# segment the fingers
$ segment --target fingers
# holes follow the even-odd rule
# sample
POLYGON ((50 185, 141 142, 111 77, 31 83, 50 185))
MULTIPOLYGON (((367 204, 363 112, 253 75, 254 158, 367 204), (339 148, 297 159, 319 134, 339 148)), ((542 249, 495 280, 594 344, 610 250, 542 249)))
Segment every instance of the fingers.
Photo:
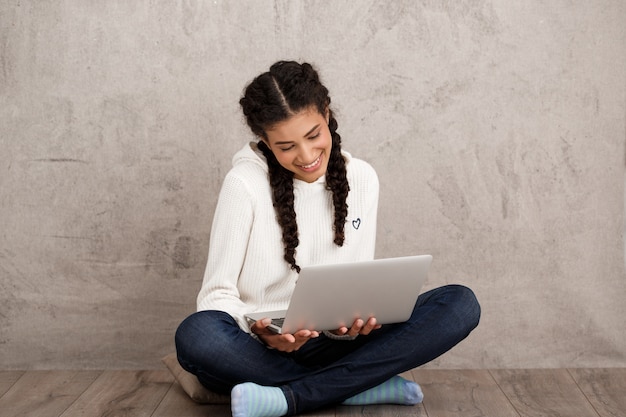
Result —
POLYGON ((277 350, 285 352, 291 352, 299 350, 309 339, 318 337, 319 333, 317 331, 303 330, 299 331, 294 334, 276 334, 266 329, 268 333, 257 333, 262 340, 269 346, 277 350))
POLYGON ((381 325, 378 325, 375 318, 371 317, 365 323, 362 319, 358 319, 357 318, 348 332, 349 335, 354 337, 358 335, 367 335, 371 333, 371 331, 382 327, 381 325))
POLYGON ((364 323, 362 319, 358 319, 356 320, 355 320, 352 326, 349 330, 347 334, 353 337, 354 337, 360 334, 362 328, 364 323))
POLYGON ((268 334, 269 332, 268 328, 267 327, 271 322, 272 321, 268 318, 264 318, 254 322, 250 327, 250 329, 253 333, 258 334, 268 334))
POLYGON ((346 328, 348 327, 342 326, 344 327, 341 327, 332 333, 334 333, 338 335, 344 335, 348 333, 350 329, 346 328))
POLYGON ((316 338, 319 337, 319 332, 315 331, 305 330, 300 330, 293 335, 295 339, 296 342, 305 342, 312 338, 316 338))
POLYGON ((279 335, 280 342, 276 348, 279 350, 286 352, 291 352, 299 350, 302 346, 312 338, 316 338, 320 335, 317 331, 301 330, 292 335, 293 334, 285 334, 279 335))

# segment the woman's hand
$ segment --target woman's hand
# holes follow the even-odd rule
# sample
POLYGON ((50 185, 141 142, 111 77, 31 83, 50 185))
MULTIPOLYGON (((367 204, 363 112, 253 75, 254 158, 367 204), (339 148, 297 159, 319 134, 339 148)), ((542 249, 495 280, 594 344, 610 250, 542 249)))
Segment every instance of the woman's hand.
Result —
POLYGON ((367 335, 371 333, 371 331, 381 328, 383 326, 376 323, 376 319, 374 317, 370 317, 365 323, 363 319, 356 319, 350 329, 344 326, 332 332, 335 334, 340 335, 348 335, 352 337, 356 337, 358 335, 367 335))
POLYGON ((268 317, 255 322, 250 329, 255 334, 267 345, 277 350, 285 352, 291 352, 296 351, 306 343, 309 339, 318 337, 320 332, 309 330, 300 330, 293 334, 277 334, 266 328, 272 322, 268 317))

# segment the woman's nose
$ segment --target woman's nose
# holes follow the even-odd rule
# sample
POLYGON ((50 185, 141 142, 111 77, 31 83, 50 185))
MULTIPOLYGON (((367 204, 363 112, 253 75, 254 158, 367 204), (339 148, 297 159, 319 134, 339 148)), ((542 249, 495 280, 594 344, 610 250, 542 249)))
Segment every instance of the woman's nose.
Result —
POLYGON ((302 146, 300 149, 299 158, 301 162, 305 165, 312 163, 315 159, 317 155, 315 155, 315 152, 312 146, 302 146))

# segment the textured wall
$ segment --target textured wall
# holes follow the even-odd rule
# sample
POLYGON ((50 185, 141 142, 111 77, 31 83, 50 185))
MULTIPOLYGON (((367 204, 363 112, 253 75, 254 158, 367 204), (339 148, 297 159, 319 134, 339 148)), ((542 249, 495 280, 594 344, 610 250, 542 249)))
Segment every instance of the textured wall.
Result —
POLYGON ((626 129, 626 3, 620 0, 570 1, 309 1, 0 1, 0 368, 159 368, 159 357, 173 350, 172 335, 178 323, 193 310, 204 267, 213 208, 232 154, 250 139, 239 112, 237 101, 246 82, 279 58, 306 60, 317 64, 333 96, 346 149, 372 163, 380 173, 381 193, 378 257, 430 252, 435 258, 428 286, 458 281, 473 286, 483 305, 483 322, 466 342, 430 366, 464 367, 626 366, 624 240, 624 169, 626 129))

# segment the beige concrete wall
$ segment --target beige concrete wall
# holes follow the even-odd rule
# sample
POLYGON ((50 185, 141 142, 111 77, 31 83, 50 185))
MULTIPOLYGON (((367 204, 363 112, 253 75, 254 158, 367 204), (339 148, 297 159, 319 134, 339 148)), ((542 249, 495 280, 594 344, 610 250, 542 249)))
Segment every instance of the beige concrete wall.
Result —
POLYGON ((475 289, 483 305, 483 321, 471 338, 430 366, 482 367, 626 366, 624 239, 624 161, 626 134, 626 3, 620 0, 570 1, 228 1, 0 1, 0 368, 159 368, 159 358, 173 350, 172 335, 178 323, 194 309, 206 257, 211 220, 217 194, 233 153, 251 138, 239 114, 238 99, 246 82, 277 59, 307 60, 317 64, 332 93, 346 149, 376 166, 382 184, 377 256, 433 253, 434 261, 428 287, 459 281, 475 289))

